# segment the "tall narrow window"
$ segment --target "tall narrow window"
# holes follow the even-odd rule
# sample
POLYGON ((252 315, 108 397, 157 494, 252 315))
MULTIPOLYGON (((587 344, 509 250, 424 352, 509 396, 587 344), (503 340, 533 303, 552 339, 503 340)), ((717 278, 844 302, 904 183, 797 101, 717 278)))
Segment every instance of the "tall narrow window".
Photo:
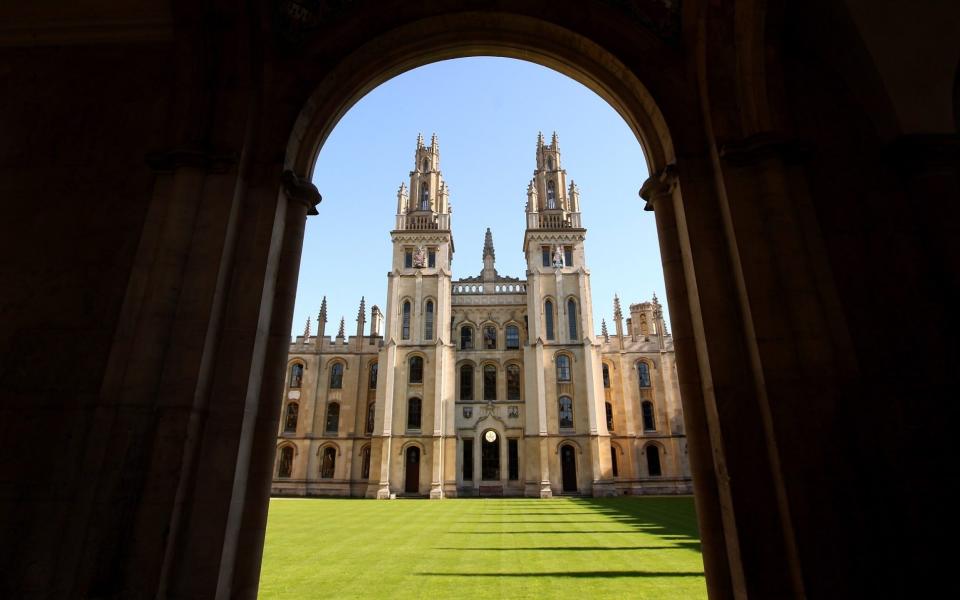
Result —
POLYGON ((609 368, 607 364, 602 364, 602 370, 603 388, 610 388, 610 379, 609 368))
POLYGON ((515 364, 509 364, 506 368, 506 376, 507 398, 509 400, 521 400, 521 388, 520 367, 515 364))
POLYGON ((411 305, 409 301, 405 301, 402 306, 402 326, 401 337, 404 341, 410 339, 411 305))
POLYGON ((483 400, 496 400, 496 396, 497 370, 495 366, 491 365, 485 365, 483 368, 483 400))
POLYGON ((647 461, 648 473, 649 476, 661 476, 662 473, 659 449, 655 444, 650 444, 646 447, 645 452, 647 461))
POLYGON ((573 246, 564 246, 564 267, 573 267, 573 246))
POLYGON ((647 388, 651 387, 649 369, 649 367, 645 361, 637 363, 639 386, 642 388, 647 388))
POLYGON ((436 249, 432 248, 428 250, 428 268, 436 268, 436 253, 437 255, 436 249))
POLYGON ((423 383, 423 358, 418 356, 410 357, 409 364, 409 383, 423 383))
POLYGON ((429 185, 425 182, 421 183, 420 204, 420 210, 425 211, 430 210, 429 185))
POLYGON ((485 326, 483 332, 484 339, 483 340, 485 349, 490 350, 496 349, 497 343, 497 335, 496 328, 492 326, 485 326))
POLYGON ((574 425, 573 422, 573 407, 571 398, 564 396, 559 397, 558 407, 559 425, 560 429, 572 429, 574 425))
POLYGON ((378 373, 378 363, 374 362, 370 366, 368 382, 368 389, 376 389, 377 385, 378 373))
POLYGON ((649 401, 644 401, 642 404, 642 415, 643 427, 645 431, 656 431, 653 404, 649 401))
POLYGON ((546 300, 544 304, 544 315, 546 334, 547 340, 554 340, 554 318, 553 305, 550 300, 546 300))
POLYGON ((422 164, 422 171, 426 173, 429 169, 429 160, 426 158, 424 158, 422 164))
POLYGON ((460 400, 473 400, 473 365, 465 364, 460 367, 460 400))
POLYGON ((331 366, 330 379, 330 389, 341 389, 342 387, 343 373, 344 367, 342 363, 337 362, 331 366))
POLYGON ((508 479, 514 481, 519 479, 519 460, 518 441, 515 437, 508 440, 508 479))
POLYGON ((573 299, 569 299, 567 303, 567 309, 568 325, 569 337, 571 341, 575 341, 577 338, 577 304, 573 299))
POLYGON ((465 438, 462 442, 463 446, 462 459, 462 481, 473 481, 473 439, 465 438))
POLYGON ((547 184, 547 209, 553 209, 557 208, 556 203, 556 187, 554 181, 550 180, 547 184))
POLYGON ((613 477, 618 477, 619 474, 618 469, 618 460, 616 447, 611 445, 611 459, 612 473, 613 477))
POLYGON ((337 433, 339 428, 339 419, 340 407, 339 403, 334 402, 329 404, 327 411, 325 429, 325 433, 337 433))
POLYGON ((329 446, 323 449, 320 471, 320 477, 326 479, 330 479, 334 477, 336 460, 336 449, 329 446))
POLYGON ((460 332, 460 350, 469 349, 473 349, 473 331, 472 327, 466 325, 461 327, 460 332))
POLYGON ((488 430, 484 435, 481 441, 481 480, 500 480, 500 437, 492 430, 488 430))
POLYGON ((293 448, 289 446, 285 446, 280 450, 280 454, 278 468, 278 478, 287 478, 291 477, 294 452, 293 448))
POLYGON ((433 302, 428 300, 425 307, 425 322, 424 339, 428 341, 433 340, 434 318, 434 306, 433 302))
POLYGON ((413 264, 413 252, 410 248, 404 251, 404 268, 412 268, 413 264))
POLYGON ((372 434, 374 430, 376 409, 375 411, 375 402, 370 402, 367 407, 367 411, 365 427, 365 433, 372 434))
POLYGON ((506 344, 506 349, 519 349, 520 343, 519 328, 514 325, 508 325, 505 332, 506 344))
POLYGON ((361 452, 361 478, 365 479, 369 478, 370 472, 370 464, 371 450, 369 446, 365 446, 361 452))
POLYGON ((408 399, 407 426, 407 430, 421 430, 421 414, 422 402, 420 398, 415 397, 408 399))
POLYGON ((549 246, 541 246, 542 260, 542 267, 551 267, 552 265, 551 250, 549 246))
POLYGON ((606 419, 608 431, 614 431, 614 416, 612 404, 608 402, 605 403, 606 419))
POLYGON ((298 416, 298 403, 294 402, 290 402, 287 406, 284 424, 284 432, 289 433, 295 433, 297 428, 298 416))
POLYGON ((303 365, 298 363, 292 365, 290 371, 290 379, 289 388, 300 388, 302 384, 303 369, 304 371, 303 365))
POLYGON ((568 356, 563 354, 558 354, 556 357, 556 366, 557 380, 561 382, 570 382, 570 360, 568 356))

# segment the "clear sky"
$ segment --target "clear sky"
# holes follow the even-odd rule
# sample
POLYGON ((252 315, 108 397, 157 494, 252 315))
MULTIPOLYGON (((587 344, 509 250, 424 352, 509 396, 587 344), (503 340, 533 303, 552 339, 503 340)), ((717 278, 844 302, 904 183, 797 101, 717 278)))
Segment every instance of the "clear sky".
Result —
POLYGON ((654 291, 667 309, 653 212, 644 212, 637 192, 648 174, 640 145, 621 117, 599 96, 568 77, 532 63, 510 59, 484 57, 443 61, 412 70, 389 80, 362 98, 341 120, 321 149, 313 178, 323 197, 318 215, 307 220, 292 335, 301 335, 308 315, 315 321, 324 294, 328 301, 327 335, 335 336, 341 315, 346 318, 346 335, 354 336, 360 296, 384 309, 391 254, 390 231, 395 224, 396 192, 402 181, 409 185, 417 135, 421 131, 427 143, 434 132, 438 135, 441 171, 450 190, 455 251, 452 266, 454 279, 480 274, 485 228, 492 228, 499 274, 526 278, 522 247, 527 183, 533 178, 537 133, 559 135, 563 167, 580 188, 582 221, 587 233, 585 252, 591 281, 596 333, 602 316, 613 334, 612 297, 618 292, 626 316, 629 304, 650 299, 654 291))

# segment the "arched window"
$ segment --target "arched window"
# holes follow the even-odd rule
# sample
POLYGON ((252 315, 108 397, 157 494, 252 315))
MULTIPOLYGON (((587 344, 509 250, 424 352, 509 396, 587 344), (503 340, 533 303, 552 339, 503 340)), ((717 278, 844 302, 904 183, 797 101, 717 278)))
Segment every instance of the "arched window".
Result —
POLYGON ((640 315, 640 330, 641 334, 645 336, 649 334, 649 330, 646 315, 640 315))
POLYGON ((424 339, 429 341, 433 339, 434 321, 434 305, 432 301, 428 300, 425 306, 425 318, 424 339))
POLYGON ((409 383, 423 383, 423 358, 418 356, 412 356, 409 361, 409 383))
POLYGON ((602 366, 602 370, 603 388, 610 388, 610 381, 609 366, 605 362, 602 366))
POLYGON ((644 401, 642 404, 642 413, 643 427, 645 431, 654 431, 656 430, 654 414, 654 408, 652 402, 648 401, 644 401))
POLYGON ((519 349, 520 345, 519 327, 513 325, 508 325, 506 328, 506 349, 519 349))
POLYGON ((460 330, 460 350, 469 349, 473 349, 473 328, 467 325, 463 325, 460 330))
POLYGON ((572 399, 566 396, 560 396, 558 404, 559 427, 562 429, 572 429, 574 425, 573 420, 573 410, 572 399))
POLYGON ((613 477, 618 477, 619 474, 618 469, 618 462, 617 451, 616 447, 611 445, 611 459, 612 473, 613 477))
POLYGON ((330 389, 342 389, 343 371, 344 368, 342 363, 336 362, 331 366, 330 379, 330 389))
POLYGON ((374 430, 375 420, 375 402, 370 402, 367 407, 367 411, 365 427, 365 433, 372 434, 374 430))
POLYGON ((520 367, 515 364, 509 364, 506 368, 507 400, 521 400, 521 386, 520 367))
POLYGON ((490 350, 496 349, 497 343, 497 334, 495 326, 485 326, 483 332, 483 336, 484 348, 490 350))
POLYGON ((410 339, 410 327, 411 305, 409 301, 405 301, 402 306, 402 326, 401 337, 404 341, 410 339))
POLYGON ((336 461, 336 448, 328 446, 323 450, 320 468, 320 477, 326 479, 330 479, 334 477, 336 461))
POLYGON ((485 365, 483 368, 483 400, 496 400, 497 368, 493 365, 485 365))
POLYGON ((286 446, 280 449, 280 455, 278 465, 278 472, 277 474, 279 478, 287 478, 291 477, 294 452, 293 448, 289 446, 286 446))
POLYGON ((296 432, 298 420, 298 403, 294 402, 290 402, 287 406, 284 423, 284 432, 291 433, 296 432))
POLYGON ((638 378, 640 388, 647 388, 651 387, 650 378, 649 367, 646 362, 637 362, 638 378))
POLYGON ((369 478, 370 472, 370 462, 371 450, 369 446, 367 446, 362 449, 361 454, 361 478, 365 479, 369 478))
POLYGON ((552 301, 546 300, 544 304, 544 311, 545 327, 547 340, 554 340, 554 314, 552 301))
POLYGON ((547 182, 547 209, 553 209, 557 208, 556 203, 556 193, 555 184, 553 180, 547 182))
POLYGON ((608 431, 614 431, 614 416, 612 404, 608 402, 605 403, 606 419, 608 431))
POLYGON ((473 400, 473 365, 465 364, 460 367, 460 400, 473 400))
POLYGON ((577 304, 573 299, 569 299, 567 303, 568 328, 570 341, 575 341, 577 338, 577 304))
POLYGON ((570 360, 568 356, 563 354, 558 354, 556 357, 556 366, 557 380, 561 382, 570 382, 570 360))
POLYGON ((291 366, 290 371, 290 375, 289 388, 300 388, 302 384, 302 378, 304 369, 302 364, 296 363, 291 366))
POLYGON ((370 367, 368 381, 368 389, 376 389, 377 385, 378 371, 378 363, 373 362, 370 367))
POLYGON ((429 188, 429 184, 425 182, 421 182, 420 205, 420 210, 426 211, 430 210, 429 188))
POLYGON ((422 171, 426 173, 429 169, 429 160, 428 158, 424 158, 422 164, 422 171))
POLYGON ((661 476, 662 473, 659 449, 655 444, 650 444, 646 447, 645 451, 649 476, 661 476))
POLYGON ((340 406, 338 402, 333 402, 328 405, 326 419, 326 424, 325 429, 326 433, 337 433, 339 426, 339 420, 340 406))
POLYGON ((421 429, 421 424, 422 402, 420 398, 415 397, 408 399, 407 424, 407 430, 417 430, 421 429))
POLYGON ((548 156, 547 161, 547 170, 549 171, 553 171, 554 169, 554 165, 553 158, 548 156))

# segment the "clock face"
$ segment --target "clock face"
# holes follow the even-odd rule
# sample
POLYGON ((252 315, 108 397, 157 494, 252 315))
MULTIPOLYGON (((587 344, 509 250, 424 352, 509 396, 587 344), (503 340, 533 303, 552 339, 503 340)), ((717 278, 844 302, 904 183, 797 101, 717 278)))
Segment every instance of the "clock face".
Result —
POLYGON ((496 441, 497 437, 497 435, 495 431, 490 430, 486 432, 484 437, 486 441, 492 443, 496 441))

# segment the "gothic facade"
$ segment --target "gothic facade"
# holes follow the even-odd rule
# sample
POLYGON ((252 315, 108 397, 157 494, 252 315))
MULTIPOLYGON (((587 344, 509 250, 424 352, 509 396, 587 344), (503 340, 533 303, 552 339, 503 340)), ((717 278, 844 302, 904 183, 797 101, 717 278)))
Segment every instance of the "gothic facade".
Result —
POLYGON ((614 299, 614 335, 608 333, 605 321, 596 336, 578 188, 563 168, 556 133, 549 142, 538 136, 535 173, 527 190, 525 243, 526 279, 498 274, 491 230, 486 231, 481 275, 455 280, 451 277, 453 243, 449 194, 442 177, 436 135, 428 146, 419 137, 409 183, 399 189, 385 314, 373 305, 366 335, 366 308, 361 299, 355 336, 346 337, 343 318, 336 336, 326 337, 326 300, 320 310, 317 336, 309 328, 290 345, 272 492, 281 495, 325 495, 388 498, 394 495, 441 497, 492 495, 547 497, 563 493, 593 495, 687 493, 692 490, 673 348, 657 299, 630 305, 625 327, 618 297, 614 299))

